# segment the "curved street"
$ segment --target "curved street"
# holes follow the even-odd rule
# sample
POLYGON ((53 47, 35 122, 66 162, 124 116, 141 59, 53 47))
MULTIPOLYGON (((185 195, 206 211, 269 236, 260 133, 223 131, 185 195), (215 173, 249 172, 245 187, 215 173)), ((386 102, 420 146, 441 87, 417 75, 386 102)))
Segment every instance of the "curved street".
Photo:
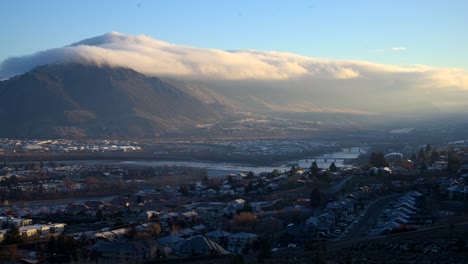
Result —
POLYGON ((394 201, 394 200, 403 195, 399 193, 397 194, 393 194, 388 196, 382 197, 372 202, 368 205, 363 213, 358 217, 356 219, 347 229, 348 233, 346 237, 339 237, 346 240, 351 239, 355 239, 361 236, 362 233, 367 233, 372 225, 377 219, 384 211, 390 202, 394 201), (357 219, 360 222, 356 222, 357 219))

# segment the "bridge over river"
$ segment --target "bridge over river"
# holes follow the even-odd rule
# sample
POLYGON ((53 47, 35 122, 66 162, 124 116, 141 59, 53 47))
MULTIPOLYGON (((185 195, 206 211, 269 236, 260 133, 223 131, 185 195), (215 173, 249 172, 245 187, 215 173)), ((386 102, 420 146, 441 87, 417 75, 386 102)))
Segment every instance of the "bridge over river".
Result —
POLYGON ((336 166, 341 167, 347 167, 351 165, 346 165, 350 161, 354 160, 361 154, 365 153, 368 149, 364 147, 355 147, 353 148, 345 148, 341 150, 343 151, 333 153, 329 153, 318 156, 309 157, 295 161, 291 161, 286 165, 290 167, 293 166, 298 166, 302 168, 309 168, 314 161, 316 162, 319 168, 327 168, 334 162, 336 166))

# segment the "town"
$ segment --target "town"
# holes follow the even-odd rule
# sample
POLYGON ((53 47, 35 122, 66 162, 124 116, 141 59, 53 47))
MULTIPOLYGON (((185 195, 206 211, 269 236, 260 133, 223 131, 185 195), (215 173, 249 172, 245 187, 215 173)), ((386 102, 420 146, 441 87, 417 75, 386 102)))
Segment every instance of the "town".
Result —
MULTIPOLYGON (((215 176, 209 175, 206 169, 181 166, 147 166, 136 163, 42 161, 38 162, 4 162, 0 164, 0 197, 3 205, 0 211, 2 228, 0 232, 2 261, 20 261, 24 263, 169 263, 180 261, 194 261, 198 263, 215 259, 220 263, 286 263, 292 260, 303 264, 313 259, 321 263, 332 261, 343 263, 381 262, 385 254, 357 254, 356 247, 373 252, 389 250, 398 254, 401 264, 418 257, 431 262, 451 255, 451 263, 463 263, 467 258, 466 225, 468 194, 468 142, 461 140, 441 146, 422 145, 412 154, 407 148, 382 152, 366 147, 354 161, 366 160, 365 165, 335 164, 335 159, 329 157, 328 164, 311 157, 306 167, 293 164, 289 167, 259 172, 248 171, 228 172, 215 176)), ((88 148, 83 145, 80 149, 103 151, 139 151, 141 144, 101 141, 88 148)), ((50 149, 56 144, 69 151, 72 142, 54 141, 15 143, 5 140, 3 144, 4 153, 21 144, 50 149)), ((281 144, 268 143, 270 147, 256 148, 270 151, 281 144)), ((254 145, 240 146, 246 150, 254 145)), ((34 152, 39 148, 28 148, 34 152)))

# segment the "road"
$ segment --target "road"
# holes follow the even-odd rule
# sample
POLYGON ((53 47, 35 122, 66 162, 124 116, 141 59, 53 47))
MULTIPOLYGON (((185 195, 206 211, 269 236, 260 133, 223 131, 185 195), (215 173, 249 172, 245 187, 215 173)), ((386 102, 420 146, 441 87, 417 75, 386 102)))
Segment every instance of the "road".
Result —
POLYGON ((353 177, 352 175, 350 176, 349 176, 339 182, 335 184, 330 187, 327 193, 329 194, 333 194, 341 190, 353 177))
POLYGON ((369 204, 367 208, 360 217, 356 219, 359 223, 354 222, 350 225, 351 229, 347 228, 349 232, 347 236, 342 239, 349 239, 351 240, 360 237, 362 233, 367 233, 372 225, 374 224, 377 219, 384 211, 390 202, 393 201, 404 194, 391 194, 393 195, 386 196, 378 199, 369 204))
POLYGON ((38 206, 59 205, 67 205, 71 203, 79 202, 94 201, 98 200, 101 201, 109 201, 119 196, 120 195, 113 195, 111 196, 97 196, 93 197, 73 198, 62 199, 52 200, 37 200, 21 202, 13 202, 8 206, 19 206, 30 207, 38 206))

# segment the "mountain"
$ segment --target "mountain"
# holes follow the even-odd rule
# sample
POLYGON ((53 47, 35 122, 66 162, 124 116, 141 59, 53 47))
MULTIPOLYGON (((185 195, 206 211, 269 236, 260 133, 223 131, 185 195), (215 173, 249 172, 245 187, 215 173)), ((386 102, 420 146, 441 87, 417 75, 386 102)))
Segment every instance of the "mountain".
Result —
POLYGON ((389 65, 357 60, 330 59, 304 56, 285 52, 249 50, 223 50, 174 44, 162 41, 143 35, 130 35, 111 32, 72 43, 67 46, 48 49, 23 56, 6 58, 0 65, 0 109, 0 136, 30 137, 41 136, 100 136, 148 137, 183 134, 188 135, 223 136, 227 133, 247 135, 253 126, 258 135, 264 135, 276 118, 285 121, 279 127, 280 135, 289 134, 291 126, 287 126, 285 119, 299 121, 298 126, 305 124, 324 124, 341 127, 367 128, 390 127, 414 127, 415 123, 456 122, 468 115, 468 73, 465 69, 443 68, 417 64, 403 65, 389 65), (241 118, 240 124, 230 118, 233 112, 251 114, 259 119, 241 118), (225 123, 227 116, 230 123, 225 123))
POLYGON ((144 35, 129 35, 116 32, 112 32, 78 41, 67 46, 48 49, 23 56, 9 58, 0 63, 0 79, 6 79, 29 71, 38 66, 61 63, 77 63, 129 68, 146 75, 160 78, 181 80, 193 87, 196 82, 202 87, 208 87, 216 94, 235 102, 234 105, 243 111, 265 113, 283 112, 349 114, 364 116, 377 116, 382 120, 389 116, 414 116, 418 118, 432 118, 434 114, 449 115, 461 113, 468 114, 468 73, 466 69, 454 68, 443 68, 420 64, 390 65, 358 60, 331 59, 306 56, 284 52, 251 50, 223 50, 174 44, 155 39, 144 35))
POLYGON ((155 77, 149 77, 128 68, 103 66, 89 64, 69 63, 40 66, 24 74, 0 82, 0 137, 103 137, 145 138, 185 133, 193 129, 197 124, 214 122, 232 114, 232 110, 225 98, 199 86, 186 86, 182 88, 155 77))

